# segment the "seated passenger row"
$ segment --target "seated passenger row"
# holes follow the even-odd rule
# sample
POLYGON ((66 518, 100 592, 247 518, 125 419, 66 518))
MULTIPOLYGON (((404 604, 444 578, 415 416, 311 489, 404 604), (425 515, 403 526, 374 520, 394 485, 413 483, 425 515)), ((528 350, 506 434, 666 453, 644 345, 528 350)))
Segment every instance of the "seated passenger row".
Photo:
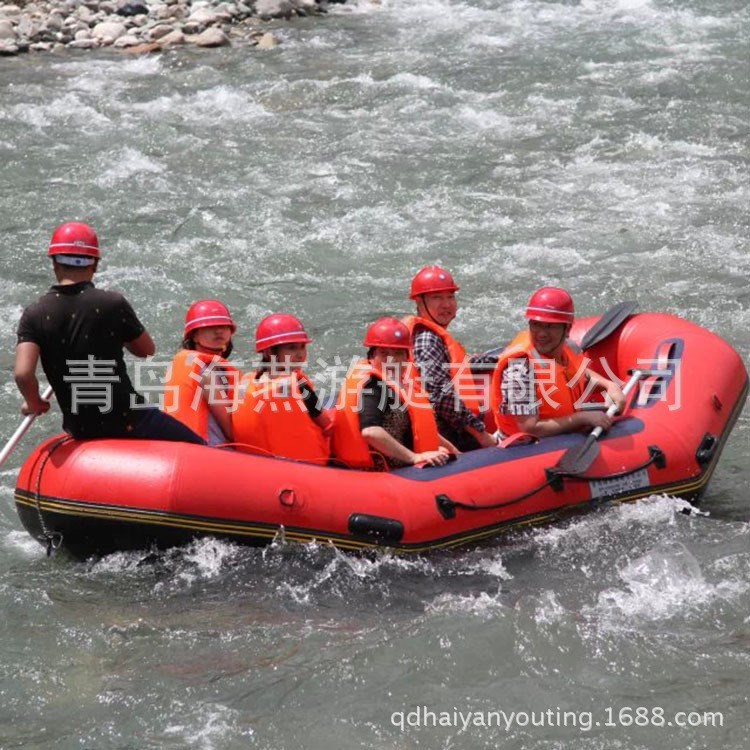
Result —
POLYGON ((446 328, 457 314, 456 285, 450 273, 436 266, 424 268, 413 279, 410 296, 417 304, 417 314, 402 321, 388 317, 377 320, 367 330, 364 340, 367 356, 352 364, 334 409, 325 410, 303 368, 311 340, 299 318, 282 312, 265 317, 256 328, 255 349, 262 356, 259 368, 243 375, 228 360, 236 327, 225 304, 211 299, 193 303, 186 316, 183 347, 173 360, 167 391, 177 395, 165 410, 211 445, 229 444, 252 452, 321 464, 333 461, 355 469, 390 468, 411 465, 442 465, 460 451, 497 445, 501 436, 521 432, 540 437, 598 426, 608 427, 611 419, 601 412, 577 410, 579 403, 592 388, 602 390, 621 408, 625 400, 618 386, 593 371, 567 339, 574 317, 573 301, 565 290, 546 286, 533 294, 526 311, 530 330, 521 332, 499 358, 489 355, 470 358, 446 328), (472 369, 492 370, 492 387, 477 387, 472 369), (499 432, 487 430, 485 420, 499 432))

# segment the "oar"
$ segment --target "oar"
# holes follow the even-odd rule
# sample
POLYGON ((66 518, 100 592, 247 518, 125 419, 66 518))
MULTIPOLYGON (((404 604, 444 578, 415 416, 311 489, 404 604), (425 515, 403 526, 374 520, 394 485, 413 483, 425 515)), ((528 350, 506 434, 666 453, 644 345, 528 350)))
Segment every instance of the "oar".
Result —
MULTIPOLYGON (((637 308, 637 303, 633 301, 628 301, 616 305, 606 310, 594 326, 587 332, 582 341, 581 345, 581 349, 585 351, 604 340, 610 335, 632 315, 637 308)), ((498 347, 487 351, 481 356, 498 356, 503 351, 505 347, 498 347)))
MULTIPOLYGON (((596 439, 603 433, 603 428, 599 426, 594 428, 582 444, 571 448, 566 451, 551 471, 560 474, 581 474, 587 470, 599 454, 600 446, 596 439)), ((643 375, 642 370, 634 370, 630 379, 623 389, 624 396, 628 396, 643 375)), ((612 403, 605 414, 611 417, 617 412, 617 406, 612 403)))
MULTIPOLYGON (((15 448, 27 431, 35 419, 37 415, 31 414, 25 417, 0 453, 0 466, 2 466, 6 459, 15 448)), ((53 386, 48 386, 43 393, 41 398, 45 401, 49 401, 53 393, 53 386)))
POLYGON ((591 329, 590 329, 583 338, 581 344, 581 349, 585 351, 602 341, 610 335, 631 316, 637 307, 637 303, 633 301, 623 302, 608 309, 591 329))

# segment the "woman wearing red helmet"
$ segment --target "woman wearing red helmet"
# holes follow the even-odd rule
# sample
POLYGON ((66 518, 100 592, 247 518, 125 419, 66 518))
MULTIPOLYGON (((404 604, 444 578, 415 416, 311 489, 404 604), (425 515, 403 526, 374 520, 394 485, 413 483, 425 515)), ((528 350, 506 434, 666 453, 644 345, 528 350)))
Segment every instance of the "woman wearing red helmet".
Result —
POLYGON ((307 359, 307 345, 312 342, 299 319, 291 314, 278 313, 268 316, 261 321, 256 330, 256 351, 261 354, 261 366, 244 378, 242 387, 245 392, 239 406, 232 416, 234 438, 237 443, 251 446, 271 455, 326 465, 330 456, 329 441, 332 421, 320 405, 312 383, 302 369, 307 359))
POLYGON ((555 287, 543 287, 532 294, 526 310, 529 329, 518 334, 500 357, 492 381, 492 407, 498 429, 506 435, 523 432, 542 437, 597 427, 608 429, 611 425, 611 418, 601 411, 582 411, 578 408, 591 388, 603 390, 620 410, 625 406, 625 396, 617 385, 589 368, 587 360, 568 343, 568 335, 575 316, 573 301, 566 290, 555 287))
POLYGON ((213 446, 233 441, 231 412, 236 404, 235 393, 240 373, 227 360, 232 350, 232 336, 237 329, 226 306, 217 300, 201 300, 191 305, 186 314, 182 350, 175 355, 170 370, 171 376, 165 388, 165 412, 179 420, 213 446))
POLYGON ((409 331, 403 323, 393 318, 381 318, 369 327, 363 343, 368 348, 367 358, 359 361, 351 369, 340 393, 332 442, 334 455, 353 468, 376 468, 372 453, 383 455, 389 468, 418 464, 438 466, 447 462, 455 447, 439 434, 428 396, 422 389, 416 370, 409 359, 411 345, 409 331))

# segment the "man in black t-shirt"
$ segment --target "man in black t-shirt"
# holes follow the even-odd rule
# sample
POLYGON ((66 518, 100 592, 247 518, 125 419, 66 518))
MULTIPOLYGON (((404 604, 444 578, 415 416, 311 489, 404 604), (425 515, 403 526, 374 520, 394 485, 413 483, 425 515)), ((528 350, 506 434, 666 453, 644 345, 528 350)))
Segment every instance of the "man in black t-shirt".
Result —
POLYGON ((59 226, 53 235, 49 250, 57 283, 38 301, 25 309, 19 322, 15 366, 15 381, 25 401, 21 409, 23 414, 40 414, 49 410, 49 404, 40 397, 36 370, 39 359, 63 413, 63 428, 75 438, 131 437, 203 443, 202 439, 182 424, 156 408, 145 406, 143 399, 134 389, 127 372, 123 357, 123 346, 137 357, 151 356, 155 350, 154 342, 125 298, 119 293, 96 289, 92 282, 100 256, 97 235, 91 227, 76 221, 59 226))

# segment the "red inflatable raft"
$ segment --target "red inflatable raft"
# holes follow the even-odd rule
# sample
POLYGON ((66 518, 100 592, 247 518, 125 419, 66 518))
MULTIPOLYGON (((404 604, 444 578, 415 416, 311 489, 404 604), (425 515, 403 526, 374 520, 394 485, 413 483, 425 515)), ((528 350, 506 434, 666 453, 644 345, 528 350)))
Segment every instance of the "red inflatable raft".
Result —
MULTIPOLYGON (((198 536, 210 535, 248 544, 267 544, 281 533, 286 540, 326 542, 345 549, 384 547, 417 552, 475 542, 517 525, 540 522, 608 500, 627 501, 659 492, 696 499, 707 485, 729 433, 746 399, 748 372, 736 351, 719 337, 687 321, 664 314, 638 314, 586 353, 600 372, 626 380, 633 367, 651 371, 631 395, 627 412, 600 441, 600 453, 583 474, 568 475, 552 469, 566 451, 582 444, 586 435, 571 434, 506 448, 488 448, 464 454, 442 468, 411 467, 387 473, 355 471, 179 443, 118 440, 75 441, 59 437, 47 440, 32 453, 21 469, 15 494, 19 516, 30 534, 51 546, 63 546, 76 556, 147 547, 180 545, 198 536)), ((571 336, 577 341, 597 320, 578 321, 571 336)))

